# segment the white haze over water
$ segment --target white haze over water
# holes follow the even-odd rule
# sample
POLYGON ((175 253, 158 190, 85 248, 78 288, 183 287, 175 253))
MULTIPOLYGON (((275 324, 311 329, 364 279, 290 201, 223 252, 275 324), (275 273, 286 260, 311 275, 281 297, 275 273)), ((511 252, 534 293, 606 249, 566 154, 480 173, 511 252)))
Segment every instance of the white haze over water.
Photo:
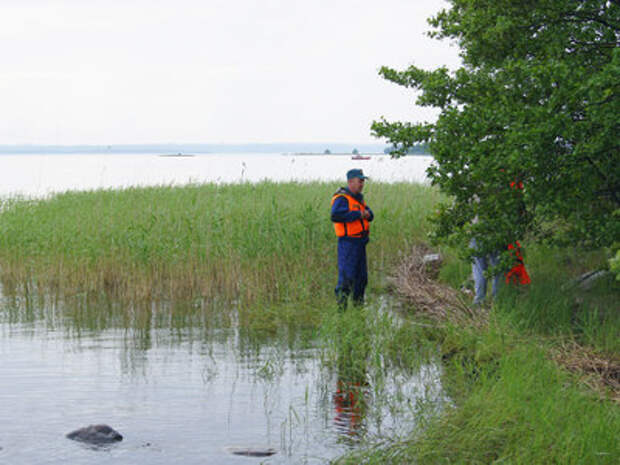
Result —
POLYGON ((409 156, 394 160, 389 155, 374 155, 368 160, 353 160, 351 156, 339 155, 228 154, 208 154, 182 157, 136 154, 72 155, 0 155, 0 197, 40 197, 69 190, 88 190, 157 185, 182 185, 190 183, 228 183, 270 181, 280 182, 295 181, 344 181, 346 173, 350 168, 362 168, 371 181, 394 182, 426 182, 426 170, 432 162, 432 156, 409 156))

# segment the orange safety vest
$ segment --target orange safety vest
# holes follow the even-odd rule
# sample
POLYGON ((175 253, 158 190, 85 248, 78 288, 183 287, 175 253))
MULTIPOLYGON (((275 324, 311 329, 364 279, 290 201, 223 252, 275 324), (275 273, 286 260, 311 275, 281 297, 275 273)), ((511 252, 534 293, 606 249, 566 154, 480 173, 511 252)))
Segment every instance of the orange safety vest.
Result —
MULTIPOLYGON (((369 232, 369 223, 367 219, 359 218, 361 219, 346 223, 342 223, 334 222, 335 233, 339 237, 362 237, 369 232)), ((347 199, 349 211, 360 211, 362 212, 366 210, 366 204, 364 201, 360 203, 356 199, 349 195, 338 191, 332 198, 331 205, 333 205, 337 197, 341 196, 347 199)))

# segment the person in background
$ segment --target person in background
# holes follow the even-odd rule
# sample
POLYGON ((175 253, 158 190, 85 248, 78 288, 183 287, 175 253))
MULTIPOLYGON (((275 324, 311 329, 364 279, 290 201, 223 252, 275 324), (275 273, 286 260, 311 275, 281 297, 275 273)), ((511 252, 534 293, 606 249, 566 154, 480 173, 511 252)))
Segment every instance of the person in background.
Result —
MULTIPOLYGON (((475 294, 473 305, 481 305, 486 296, 487 290, 487 281, 485 273, 489 267, 493 267, 499 265, 499 252, 495 252, 485 256, 475 255, 472 258, 472 272, 474 280, 475 294)), ((507 248, 515 259, 512 268, 505 275, 505 280, 506 284, 517 285, 527 285, 532 282, 525 268, 520 243, 516 240, 513 244, 509 244, 507 248)), ((496 298, 500 283, 500 274, 496 274, 492 276, 492 296, 496 298)), ((520 192, 523 190, 523 182, 511 181, 510 188, 520 192)), ((468 245, 475 251, 478 247, 474 237, 468 245)), ((517 212, 517 216, 521 216, 525 215, 525 207, 521 205, 517 212)), ((475 225, 478 221, 477 216, 472 222, 475 225)), ((477 196, 473 199, 477 202, 477 196)))
MULTIPOLYGON (((487 281, 485 274, 488 268, 497 266, 499 263, 499 253, 495 252, 487 255, 474 255, 472 258, 472 272, 474 283, 474 288, 475 294, 473 304, 476 305, 481 305, 485 300, 487 292, 487 281)), ((496 274, 492 276, 492 295, 495 299, 499 288, 500 282, 500 274, 496 274)), ((471 239, 469 246, 476 251, 477 247, 476 239, 471 239)))
POLYGON ((346 309, 348 299, 351 293, 354 305, 363 305, 365 289, 368 281, 367 272, 366 246, 369 241, 369 227, 374 218, 373 212, 365 203, 362 191, 367 178, 361 169, 352 169, 347 172, 347 187, 342 187, 332 196, 331 205, 331 217, 338 240, 338 282, 335 291, 339 305, 342 310, 346 309))

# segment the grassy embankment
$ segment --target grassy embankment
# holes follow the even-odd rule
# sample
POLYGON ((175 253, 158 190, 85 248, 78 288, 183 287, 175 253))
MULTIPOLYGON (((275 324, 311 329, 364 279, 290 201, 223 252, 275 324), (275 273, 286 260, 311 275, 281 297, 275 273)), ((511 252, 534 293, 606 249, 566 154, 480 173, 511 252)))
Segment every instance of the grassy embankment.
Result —
POLYGON ((588 372, 590 352, 594 352, 606 362, 615 358, 615 377, 617 382, 620 326, 617 304, 617 284, 603 283, 588 296, 590 301, 577 310, 570 294, 562 290, 557 281, 545 279, 541 268, 531 266, 536 281, 528 295, 505 293, 493 309, 486 328, 458 327, 448 323, 435 329, 419 328, 414 341, 435 340, 439 344, 445 368, 442 382, 455 403, 441 414, 419 425, 408 440, 400 440, 345 457, 340 463, 394 464, 417 463, 452 463, 475 464, 501 463, 522 464, 617 464, 620 457, 620 405, 617 392, 605 387, 596 373, 588 372), (569 370, 572 361, 575 371, 569 370))
MULTIPOLYGON (((85 193, 68 193, 43 201, 8 201, 0 215, 0 271, 5 294, 51 293, 65 299, 109 296, 126 303, 123 311, 139 312, 138 301, 196 299, 237 307, 240 324, 272 331, 292 327, 321 328, 329 339, 336 331, 340 337, 334 347, 339 368, 350 366, 353 372, 366 372, 368 364, 380 365, 382 352, 392 363, 412 363, 416 351, 438 346, 446 365, 443 382, 455 404, 420 424, 409 439, 362 452, 364 456, 343 457, 345 463, 617 463, 619 455, 620 408, 602 388, 581 372, 572 373, 556 362, 566 345, 576 343, 611 359, 620 352, 620 319, 617 305, 618 285, 609 279, 589 292, 562 288, 569 278, 602 262, 602 257, 530 246, 526 260, 534 282, 526 293, 505 291, 493 308, 487 325, 481 328, 443 324, 418 325, 412 322, 394 331, 388 322, 367 312, 364 323, 352 313, 334 315, 332 290, 335 278, 335 241, 328 220, 329 197, 337 186, 322 184, 266 184, 259 185, 166 187, 85 193), (368 333, 379 330, 382 336, 369 338, 368 333)), ((372 293, 383 292, 385 277, 414 241, 422 240, 428 225, 422 220, 439 197, 435 191, 417 186, 368 184, 367 195, 377 217, 369 253, 372 293)), ((441 273, 444 281, 458 285, 467 275, 469 266, 451 257, 441 273)))
MULTIPOLYGON (((413 326, 412 342, 435 340, 438 344, 445 368, 442 382, 455 403, 440 415, 423 421, 407 440, 399 440, 344 457, 339 463, 397 464, 412 463, 457 463, 476 464, 499 463, 524 464, 617 464, 620 460, 620 310, 618 304, 620 287, 611 275, 587 291, 570 284, 570 279, 605 262, 601 253, 577 253, 573 250, 559 250, 531 244, 526 262, 534 283, 527 289, 504 289, 490 311, 487 325, 466 326, 432 320, 433 328, 413 326)), ((454 284, 461 282, 470 267, 455 260, 444 268, 442 275, 454 284)))

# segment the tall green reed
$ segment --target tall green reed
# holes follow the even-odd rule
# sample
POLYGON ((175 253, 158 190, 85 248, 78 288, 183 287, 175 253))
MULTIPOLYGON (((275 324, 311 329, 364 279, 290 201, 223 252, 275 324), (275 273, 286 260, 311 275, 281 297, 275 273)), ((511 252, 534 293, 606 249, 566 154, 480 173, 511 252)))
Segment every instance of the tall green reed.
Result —
MULTIPOLYGON (((259 184, 166 186, 63 193, 44 200, 8 200, 0 214, 0 274, 5 290, 20 292, 28 285, 42 292, 53 292, 66 297, 77 295, 104 295, 129 301, 202 298, 232 303, 246 309, 277 304, 289 309, 283 317, 312 325, 317 323, 319 314, 313 308, 331 302, 336 276, 336 240, 329 216, 330 200, 338 185, 334 183, 280 183, 264 182, 259 184)), ((420 185, 369 183, 365 194, 376 215, 368 251, 372 287, 380 285, 379 277, 395 263, 412 242, 423 238, 427 215, 439 196, 435 190, 420 185)))

